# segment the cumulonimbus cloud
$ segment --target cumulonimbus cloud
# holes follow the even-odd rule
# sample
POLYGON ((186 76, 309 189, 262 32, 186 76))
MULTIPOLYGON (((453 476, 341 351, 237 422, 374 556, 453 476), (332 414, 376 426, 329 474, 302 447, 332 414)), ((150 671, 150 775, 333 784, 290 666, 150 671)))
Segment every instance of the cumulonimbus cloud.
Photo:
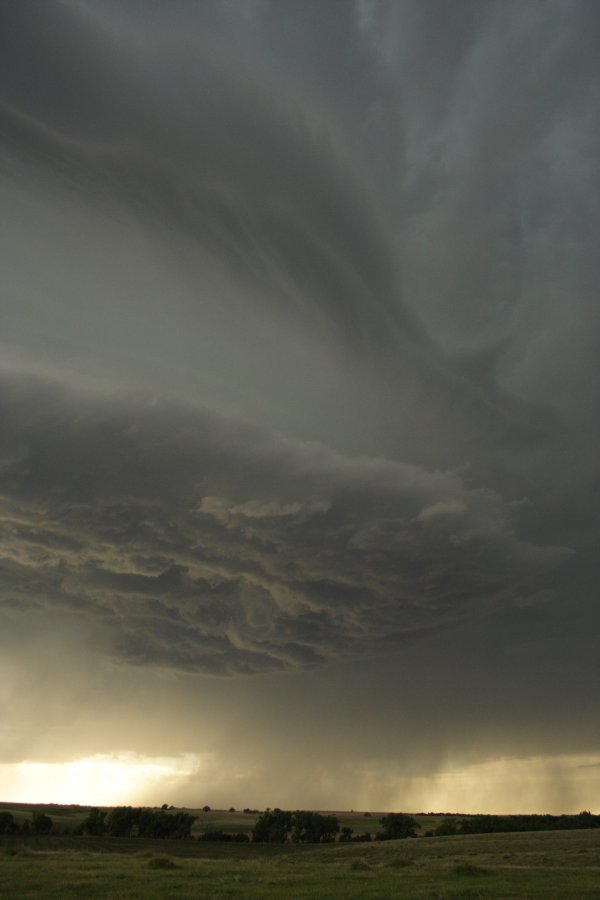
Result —
POLYGON ((596 292, 594 141, 595 14, 585 4, 501 7, 477 2, 447 3, 148 3, 144 17, 126 3, 48 2, 7 5, 0 112, 11 226, 6 262, 6 341, 18 367, 93 385, 88 394, 8 376, 2 380, 3 603, 17 613, 40 604, 100 622, 108 651, 122 660, 212 672, 245 672, 315 664, 391 646, 509 601, 525 607, 551 595, 550 568, 589 540, 597 521, 592 492, 597 483, 596 292), (141 382, 155 395, 184 397, 191 405, 124 397, 141 382), (124 393, 109 400, 94 392, 109 383, 124 393))
POLYGON ((345 457, 317 444, 294 441, 247 424, 165 401, 80 395, 34 381, 2 378, 2 559, 3 605, 27 613, 36 608, 54 609, 97 621, 107 638, 106 650, 122 662, 158 665, 216 674, 257 672, 280 668, 314 665, 393 647, 429 631, 444 628, 541 589, 552 567, 570 555, 566 548, 535 546, 514 536, 509 509, 495 491, 467 488, 459 476, 382 459, 345 457))

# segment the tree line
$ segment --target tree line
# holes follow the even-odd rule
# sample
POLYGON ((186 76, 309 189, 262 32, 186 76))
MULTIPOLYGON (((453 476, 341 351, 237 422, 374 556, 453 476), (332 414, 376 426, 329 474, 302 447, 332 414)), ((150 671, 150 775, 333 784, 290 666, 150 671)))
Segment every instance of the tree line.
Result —
MULTIPOLYGON (((274 808, 259 815, 250 835, 246 832, 235 833, 209 829, 198 836, 198 840, 226 842, 298 843, 368 842, 416 837, 417 823, 414 817, 403 813, 389 813, 379 819, 380 829, 374 836, 370 832, 356 833, 349 826, 340 827, 337 815, 302 810, 289 811, 274 808)), ((192 838, 191 827, 197 817, 192 814, 167 808, 166 804, 160 809, 118 807, 108 810, 91 809, 85 820, 70 833, 77 835, 186 839, 192 838)), ((577 815, 489 815, 453 816, 445 814, 441 822, 434 828, 424 833, 426 837, 451 835, 600 828, 600 816, 583 810, 577 815)), ((53 830, 53 821, 46 813, 35 812, 19 826, 9 811, 0 811, 0 835, 49 835, 53 830)))
POLYGON ((482 814, 460 817, 446 817, 436 828, 426 832, 426 837, 468 834, 560 830, 566 830, 596 828, 600 827, 600 815, 595 815, 588 811, 583 811, 576 815, 553 815, 547 814, 509 815, 505 816, 482 814))
POLYGON ((47 815, 41 812, 33 813, 31 819, 27 819, 19 826, 11 812, 5 811, 0 811, 0 835, 31 834, 48 834, 52 831, 53 825, 52 819, 47 815))
MULTIPOLYGON (((353 829, 346 826, 340 829, 338 817, 334 815, 325 815, 315 812, 299 810, 294 812, 287 811, 276 808, 261 815, 255 824, 252 833, 253 842, 274 843, 330 843, 335 841, 339 833, 339 841, 371 841, 371 833, 354 834, 353 829)), ((413 817, 402 813, 390 813, 379 819, 382 829, 375 836, 375 840, 386 840, 415 837, 417 824, 413 817)))
MULTIPOLYGON (((191 837, 191 826, 197 817, 184 812, 167 812, 163 809, 159 810, 128 807, 116 807, 109 811, 92 808, 81 824, 72 830, 71 835, 81 835, 127 837, 169 838, 180 839, 191 837)), ((49 815, 39 812, 33 813, 31 819, 26 819, 20 827, 10 812, 0 810, 0 835, 47 835, 53 832, 54 823, 49 815)))
MULTIPOLYGON (((76 835, 185 839, 191 837, 191 827, 197 816, 180 811, 174 812, 163 807, 159 810, 127 806, 104 810, 92 808, 85 819, 71 833, 76 835)), ((337 816, 302 810, 292 812, 276 808, 259 815, 250 836, 254 842, 269 843, 330 843, 336 841, 371 841, 371 833, 354 834, 351 827, 340 828, 337 816)), ((47 815, 38 811, 19 828, 11 812, 0 812, 0 834, 51 834, 54 821, 47 815)), ((380 819, 382 830, 376 834, 375 840, 385 840, 416 836, 416 822, 413 817, 400 813, 391 813, 380 819)), ((251 839, 247 832, 237 833, 209 830, 198 836, 198 840, 247 842, 251 839)))
POLYGON ((168 812, 164 809, 157 810, 128 807, 116 807, 108 812, 93 807, 86 819, 80 825, 76 833, 92 835, 107 835, 117 837, 135 837, 184 839, 191 837, 191 827, 197 816, 183 812, 168 812))

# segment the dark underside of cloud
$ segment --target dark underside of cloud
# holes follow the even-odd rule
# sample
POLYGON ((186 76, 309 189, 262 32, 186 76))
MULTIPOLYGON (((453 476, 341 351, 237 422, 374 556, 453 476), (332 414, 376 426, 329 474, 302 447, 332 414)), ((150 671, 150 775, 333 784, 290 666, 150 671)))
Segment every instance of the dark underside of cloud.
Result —
POLYGON ((515 537, 509 511, 494 490, 468 488, 458 476, 382 459, 345 457, 315 443, 301 443, 212 414, 164 402, 81 396, 25 379, 1 379, 2 443, 2 603, 27 614, 54 609, 97 620, 108 650, 124 662, 155 664, 213 673, 243 673, 316 664, 395 647, 412 638, 485 613, 504 604, 535 602, 552 568, 571 554, 566 548, 536 546, 515 537))
POLYGON ((55 612, 91 626, 95 648, 121 662, 215 674, 253 674, 372 655, 499 611, 595 602, 599 435, 598 348, 598 12, 591 3, 402 2, 70 2, 24 0, 2 8, 0 116, 3 192, 9 217, 5 246, 0 391, 0 605, 13 619, 55 612), (566 577, 577 566, 576 592, 566 577))

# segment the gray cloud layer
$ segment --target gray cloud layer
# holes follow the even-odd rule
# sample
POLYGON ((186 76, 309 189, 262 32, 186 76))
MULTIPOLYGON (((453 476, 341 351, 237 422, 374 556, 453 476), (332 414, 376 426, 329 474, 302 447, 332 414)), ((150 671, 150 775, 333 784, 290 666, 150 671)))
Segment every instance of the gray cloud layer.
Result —
POLYGON ((26 1, 3 7, 1 117, 7 217, 2 388, 3 605, 15 616, 49 608, 97 622, 96 646, 122 661, 212 673, 251 673, 366 655, 501 609, 594 608, 598 472, 598 126, 598 11, 589 3, 402 2, 115 3, 26 1))
POLYGON ((3 600, 19 610, 53 608, 97 619, 111 652, 123 661, 163 665, 215 673, 250 672, 320 663, 398 645, 407 639, 488 612, 500 603, 534 603, 550 568, 571 555, 567 548, 537 547, 517 538, 511 529, 510 510, 493 490, 468 488, 457 474, 434 472, 383 459, 344 457, 320 445, 297 442, 208 413, 156 401, 125 402, 114 398, 81 397, 31 381, 2 380, 2 456, 3 600))

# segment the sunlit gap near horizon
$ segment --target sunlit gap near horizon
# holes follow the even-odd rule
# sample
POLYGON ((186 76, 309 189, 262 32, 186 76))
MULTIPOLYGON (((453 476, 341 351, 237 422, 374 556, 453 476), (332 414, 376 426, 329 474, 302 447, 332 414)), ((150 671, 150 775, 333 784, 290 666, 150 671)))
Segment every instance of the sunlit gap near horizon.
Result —
MULTIPOLYGON (((390 778, 384 786, 376 772, 358 772, 355 789, 341 789, 338 797, 346 801, 321 808, 416 812, 479 813, 521 814, 542 810, 551 814, 575 814, 585 809, 600 813, 600 762, 597 756, 576 754, 553 757, 540 756, 518 759, 499 759, 462 766, 447 765, 434 775, 409 778, 390 778), (370 805, 367 798, 377 798, 377 804, 370 805)), ((243 777, 233 778, 229 790, 211 790, 211 775, 218 770, 218 760, 190 753, 174 757, 149 757, 130 753, 100 755, 61 763, 23 762, 0 765, 0 800, 6 802, 68 804, 103 806, 128 805, 158 806, 166 803, 196 809, 207 803, 217 810, 256 805, 256 796, 250 799, 243 794, 243 777), (205 787, 201 795, 191 780, 203 774, 205 787)), ((286 803, 275 794, 262 798, 282 808, 299 808, 303 805, 301 795, 286 803)))
POLYGON ((99 754, 86 758, 63 762, 37 762, 25 761, 0 765, 0 800, 7 802, 71 804, 104 806, 140 804, 147 797, 157 797, 179 786, 181 782, 198 771, 202 758, 196 754, 186 754, 176 757, 147 757, 132 753, 117 754, 99 754))

